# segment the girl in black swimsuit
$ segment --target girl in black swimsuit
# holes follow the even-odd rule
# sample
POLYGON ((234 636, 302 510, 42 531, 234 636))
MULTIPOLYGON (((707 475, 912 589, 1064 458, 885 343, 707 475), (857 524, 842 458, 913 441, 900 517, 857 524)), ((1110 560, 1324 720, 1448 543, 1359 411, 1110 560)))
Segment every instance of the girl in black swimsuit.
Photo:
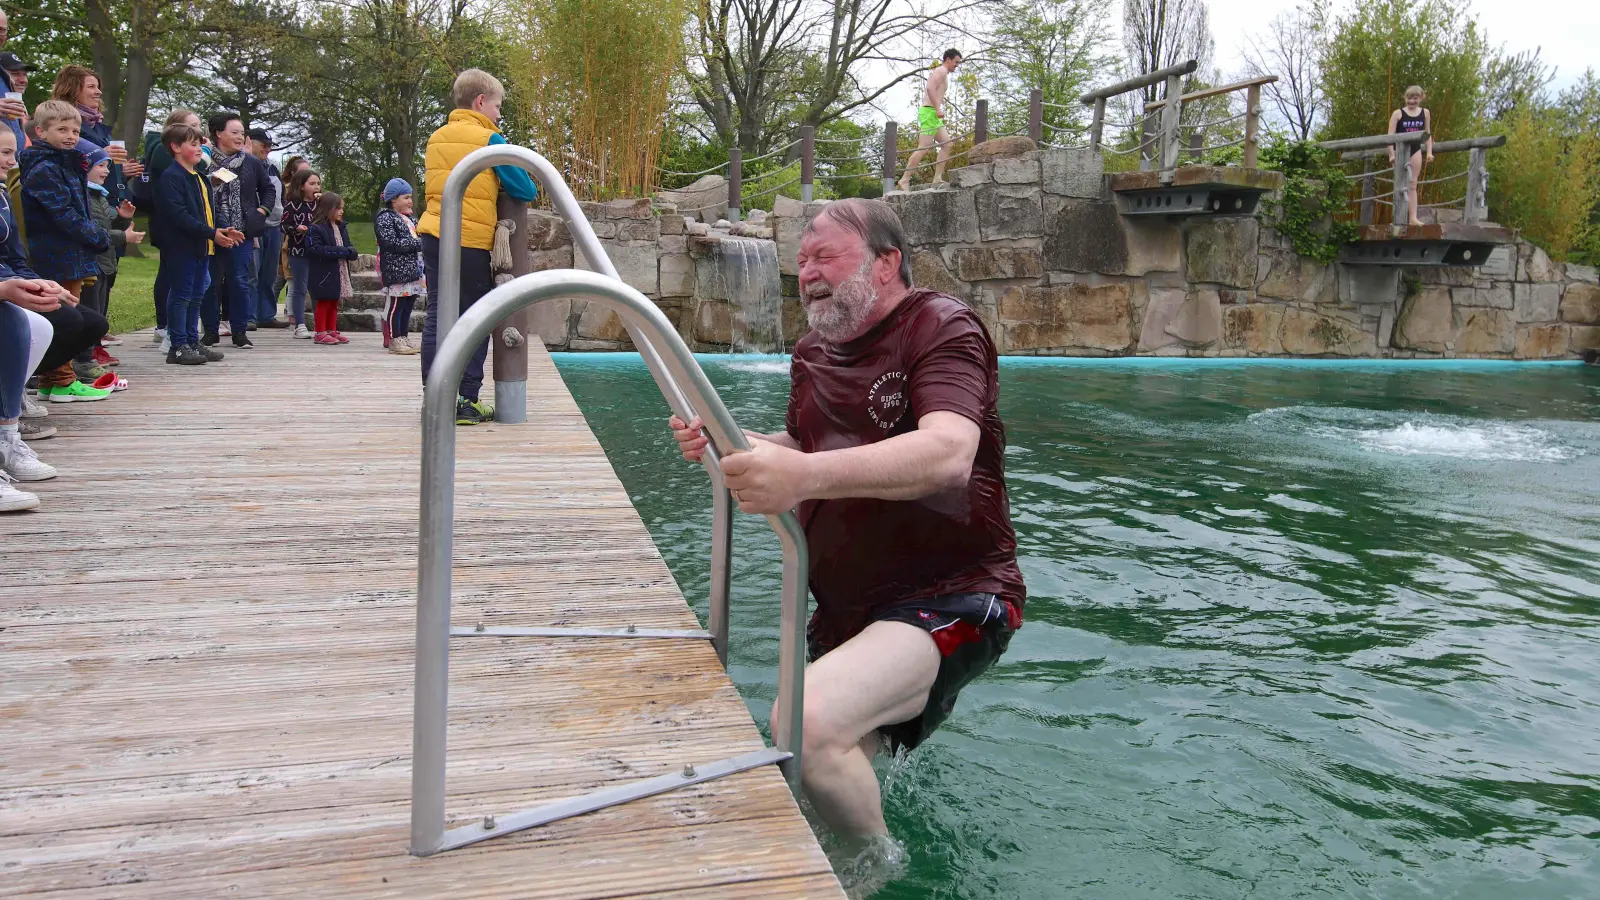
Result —
MULTIPOLYGON (((1392 112, 1388 134, 1424 132, 1431 132, 1431 113, 1422 106, 1425 96, 1422 87, 1413 85, 1404 90, 1405 106, 1392 112)), ((1417 182, 1420 178, 1424 161, 1431 163, 1433 158, 1431 133, 1429 138, 1419 144, 1410 145, 1413 149, 1409 162, 1409 172, 1407 194, 1410 225, 1422 225, 1418 215, 1417 182)), ((1395 155, 1395 145, 1390 145, 1388 155, 1392 165, 1395 155)), ((1401 210, 1395 210, 1395 221, 1399 220, 1401 210)))

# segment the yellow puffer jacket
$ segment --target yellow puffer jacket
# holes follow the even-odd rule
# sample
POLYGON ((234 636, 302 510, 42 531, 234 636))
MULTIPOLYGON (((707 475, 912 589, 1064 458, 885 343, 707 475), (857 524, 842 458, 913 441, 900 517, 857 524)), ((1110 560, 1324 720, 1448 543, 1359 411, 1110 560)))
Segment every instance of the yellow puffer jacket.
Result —
MULTIPOLYGON (((440 210, 445 182, 450 172, 469 153, 487 145, 498 129, 494 122, 476 111, 456 108, 449 116, 446 124, 430 136, 425 153, 425 192, 426 206, 417 228, 418 233, 440 237, 440 210)), ((492 168, 473 178, 466 191, 463 210, 462 246, 492 251, 497 220, 498 180, 492 168)))

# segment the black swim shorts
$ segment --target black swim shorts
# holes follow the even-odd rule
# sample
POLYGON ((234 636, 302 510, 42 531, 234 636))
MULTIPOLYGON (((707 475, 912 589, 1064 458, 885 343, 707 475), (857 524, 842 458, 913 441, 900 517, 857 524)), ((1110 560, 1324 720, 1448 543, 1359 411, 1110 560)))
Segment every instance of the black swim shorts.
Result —
MULTIPOLYGON (((910 601, 890 608, 875 617, 874 621, 899 621, 922 628, 931 634, 943 658, 923 711, 914 719, 878 728, 892 752, 914 749, 938 728, 952 712, 960 690, 979 675, 1004 653, 1014 632, 1021 623, 1020 611, 1012 604, 990 593, 955 593, 910 601)), ((812 662, 833 648, 820 646, 812 630, 808 628, 808 656, 812 662)))

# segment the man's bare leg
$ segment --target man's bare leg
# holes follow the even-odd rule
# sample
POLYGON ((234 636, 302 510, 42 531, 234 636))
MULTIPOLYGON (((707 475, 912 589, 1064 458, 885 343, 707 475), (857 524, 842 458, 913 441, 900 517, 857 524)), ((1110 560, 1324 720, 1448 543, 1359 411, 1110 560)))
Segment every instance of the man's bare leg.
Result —
POLYGON ((855 637, 810 665, 805 676, 802 786, 817 812, 831 828, 845 836, 863 837, 887 834, 876 773, 872 768, 870 750, 875 749, 877 728, 913 719, 923 711, 942 659, 930 634, 904 622, 882 621, 873 623, 855 637))
POLYGON ((911 175, 930 147, 934 146, 936 136, 923 134, 919 136, 918 146, 909 159, 904 173, 899 183, 899 187, 903 191, 909 192, 911 175))
POLYGON ((945 169, 950 156, 951 139, 947 129, 941 126, 935 137, 938 146, 936 158, 935 172, 933 182, 937 184, 945 183, 945 169))

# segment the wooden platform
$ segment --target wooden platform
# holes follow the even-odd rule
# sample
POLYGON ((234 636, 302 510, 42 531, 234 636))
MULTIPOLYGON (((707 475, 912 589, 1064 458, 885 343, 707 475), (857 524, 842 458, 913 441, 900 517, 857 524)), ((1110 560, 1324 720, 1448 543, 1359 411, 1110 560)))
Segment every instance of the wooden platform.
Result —
MULTIPOLYGON (((375 334, 332 348, 262 330, 257 349, 196 370, 165 365, 141 335, 114 350, 133 389, 102 402, 50 407, 62 434, 35 447, 62 475, 35 487, 42 509, 0 518, 0 896, 84 897, 772 898, 844 896, 776 767, 768 767, 426 859, 407 855, 418 464, 419 361, 382 353, 375 334)), ((741 699, 705 641, 458 638, 451 660, 450 825, 758 749, 763 743, 741 699)), ((459 446, 455 624, 699 626, 546 353, 533 352, 528 425, 464 429, 459 446)))

